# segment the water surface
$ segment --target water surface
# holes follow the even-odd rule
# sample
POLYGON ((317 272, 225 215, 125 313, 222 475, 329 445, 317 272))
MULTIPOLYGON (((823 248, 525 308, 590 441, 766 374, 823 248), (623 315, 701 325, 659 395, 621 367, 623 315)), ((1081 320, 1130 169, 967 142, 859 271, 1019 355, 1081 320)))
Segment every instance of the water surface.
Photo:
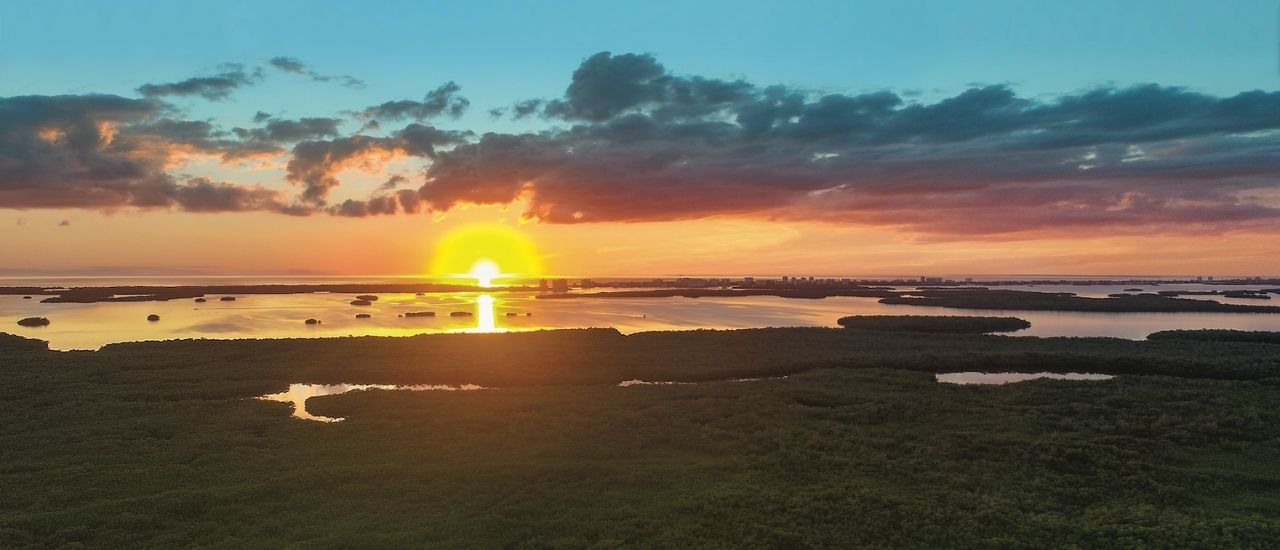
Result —
MULTIPOLYGON (((613 327, 624 333, 659 330, 720 329, 805 326, 835 327, 837 318, 848 315, 978 315, 1015 316, 1031 321, 1032 327, 1012 334, 1036 336, 1107 336, 1138 339, 1158 330, 1211 328, 1280 331, 1280 315, 1249 313, 1121 313, 976 310, 881 304, 874 298, 836 297, 814 300, 765 296, 682 298, 590 298, 539 300, 532 293, 469 293, 383 294, 371 306, 351 306, 354 295, 321 293, 276 295, 237 295, 235 302, 219 302, 220 295, 210 295, 204 304, 187 299, 162 302, 71 303, 47 304, 17 296, 0 296, 0 331, 47 340, 53 349, 96 349, 105 344, 138 340, 332 337, 361 335, 402 336, 426 333, 515 331, 560 328, 613 327), (48 317, 53 323, 45 327, 19 327, 16 320, 32 316, 48 317), (402 317, 408 312, 435 311, 436 317, 402 317), (161 316, 157 323, 145 320, 151 312, 161 316), (454 310, 472 313, 465 317, 449 316, 454 310), (308 317, 322 321, 317 325, 303 324, 308 317), (367 319, 355 318, 360 312, 372 316, 367 319)), ((1026 290, 1075 292, 1089 297, 1122 291, 1127 285, 1095 286, 1055 285, 1031 287, 1007 287, 1026 290)), ((1208 289, 1235 288, 1204 285, 1161 285, 1147 290, 1208 289)), ((1234 300, 1217 298, 1224 302, 1280 305, 1280 300, 1234 300)))
POLYGON ((1095 381, 1112 379, 1112 375, 1092 373, 1052 373, 1048 372, 1032 373, 998 372, 994 373, 974 372, 957 372, 935 374, 936 382, 966 385, 972 384, 985 385, 1000 385, 1038 379, 1074 380, 1079 381, 1095 381))
POLYGON ((305 420, 324 422, 341 422, 344 418, 313 415, 306 410, 306 403, 309 398, 313 397, 342 394, 353 391, 380 390, 427 391, 470 391, 484 389, 480 386, 471 384, 458 386, 448 385, 393 385, 371 384, 291 384, 285 392, 270 394, 258 397, 263 400, 291 403, 294 407, 292 417, 305 420))

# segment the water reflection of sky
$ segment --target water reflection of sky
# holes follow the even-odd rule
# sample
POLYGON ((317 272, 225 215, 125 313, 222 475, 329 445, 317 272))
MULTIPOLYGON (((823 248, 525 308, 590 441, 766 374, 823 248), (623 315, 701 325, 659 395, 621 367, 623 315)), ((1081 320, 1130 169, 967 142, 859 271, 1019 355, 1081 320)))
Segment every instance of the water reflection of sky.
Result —
MULTIPOLYGON (((48 340, 53 349, 94 349, 111 342, 189 338, 270 338, 369 335, 399 336, 439 332, 482 332, 591 327, 614 327, 625 333, 656 330, 798 326, 835 326, 837 318, 848 315, 1013 315, 1029 320, 1033 327, 1015 334, 1043 336, 1110 336, 1139 339, 1154 331, 1172 329, 1225 328, 1248 330, 1280 330, 1280 315, 1225 313, 1108 313, 971 310, 880 304, 873 298, 837 297, 815 300, 763 296, 720 298, 592 298, 539 300, 531 293, 479 293, 383 294, 370 306, 351 306, 354 295, 322 293, 279 295, 239 295, 235 302, 222 302, 212 294, 204 304, 188 300, 83 304, 47 304, 14 296, 0 296, 0 331, 48 340), (19 327, 15 321, 28 316, 47 316, 53 323, 45 327, 19 327), (408 312, 435 311, 435 317, 403 317, 408 312), (146 316, 158 313, 160 322, 147 322, 146 316), (320 325, 304 325, 307 318, 320 319, 320 325), (451 317, 453 311, 469 312, 469 316, 451 317), (372 315, 367 319, 356 319, 358 312, 372 315)), ((1100 296, 1130 288, 1122 285, 1085 287, 1069 285, 1060 287, 1017 287, 1024 290, 1076 292, 1081 295, 1100 296)), ((1280 304, 1280 300, 1222 300, 1235 303, 1280 304)), ((1193 289, 1196 285, 1166 285, 1145 290, 1193 289)))
POLYGON ((262 396, 258 399, 288 403, 294 407, 292 416, 299 419, 323 422, 340 422, 345 418, 320 416, 309 413, 306 407, 307 400, 313 397, 342 394, 353 391, 380 390, 433 391, 471 391, 485 389, 481 386, 470 384, 457 386, 451 385, 393 385, 371 384, 304 384, 296 383, 290 385, 286 391, 262 396))
POLYGON ((1098 381, 1110 379, 1114 376, 1094 373, 1052 373, 1048 372, 1032 373, 998 372, 994 373, 974 372, 957 372, 955 373, 940 373, 935 375, 935 380, 942 383, 966 385, 1000 385, 1039 379, 1049 379, 1079 381, 1098 381))

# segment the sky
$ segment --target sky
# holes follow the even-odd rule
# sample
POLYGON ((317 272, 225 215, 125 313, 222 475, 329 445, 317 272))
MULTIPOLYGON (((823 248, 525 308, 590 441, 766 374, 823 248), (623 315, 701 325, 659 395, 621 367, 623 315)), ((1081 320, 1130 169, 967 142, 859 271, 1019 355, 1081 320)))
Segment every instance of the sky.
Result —
POLYGON ((0 275, 407 275, 429 273, 434 252, 451 232, 481 224, 515 229, 539 250, 543 274, 572 276, 711 275, 950 275, 1021 274, 1280 275, 1280 5, 1276 2, 500 2, 226 2, 193 5, 159 2, 0 2, 0 275))

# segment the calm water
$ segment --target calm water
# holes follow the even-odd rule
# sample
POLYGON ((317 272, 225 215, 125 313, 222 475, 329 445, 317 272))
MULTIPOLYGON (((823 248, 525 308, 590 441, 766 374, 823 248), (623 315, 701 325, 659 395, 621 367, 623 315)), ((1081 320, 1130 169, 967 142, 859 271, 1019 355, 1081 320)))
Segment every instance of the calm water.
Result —
POLYGON ((1047 372, 1031 373, 1000 372, 996 373, 973 372, 959 372, 955 373, 941 373, 935 375, 936 382, 965 385, 975 384, 980 385, 1000 385, 1038 379, 1049 379, 1083 381, 1092 381, 1107 380, 1114 377, 1110 375, 1091 373, 1051 373, 1047 372))
MULTIPOLYGON (((1280 330, 1280 315, 1225 313, 1106 313, 969 310, 880 304, 873 298, 835 297, 820 300, 788 299, 775 297, 594 299, 536 300, 532 294, 499 293, 383 294, 371 307, 351 306, 352 294, 240 295, 235 302, 221 302, 213 294, 205 304, 187 300, 84 304, 46 304, 16 296, 0 296, 0 331, 48 340, 52 349, 93 349, 114 342, 187 338, 271 338, 382 335, 396 336, 441 332, 512 331, 557 328, 614 327, 625 333, 658 330, 800 326, 833 327, 839 317, 849 315, 1012 315, 1029 320, 1033 327, 1014 334, 1042 336, 1108 336, 1139 339, 1154 331, 1172 329, 1225 328, 1247 330, 1280 330), (15 321, 28 316, 48 317, 53 323, 45 327, 20 327, 15 321), (435 311, 436 317, 399 317, 414 311, 435 311), (471 312, 469 317, 451 317, 453 311, 471 312), (318 325, 304 325, 308 317, 323 321, 318 325), (161 317, 156 323, 145 320, 153 312, 161 317), (369 313, 370 319, 355 319, 356 313, 369 313)), ((1006 287, 1010 288, 1098 296, 1121 291, 1129 285, 1006 287)), ((1146 290, 1245 288, 1192 285, 1164 285, 1146 290)), ((1280 300, 1217 299, 1232 303, 1280 305, 1280 300)), ((198 284, 186 279, 169 284, 198 284)))
POLYGON ((458 386, 446 385, 391 385, 369 384, 291 384, 287 390, 283 392, 261 396, 257 399, 288 403, 294 406, 292 416, 299 419, 323 422, 341 422, 344 418, 313 415, 306 410, 306 403, 309 398, 330 395, 336 395, 355 391, 378 390, 427 391, 471 391, 485 389, 480 386, 471 384, 458 386))

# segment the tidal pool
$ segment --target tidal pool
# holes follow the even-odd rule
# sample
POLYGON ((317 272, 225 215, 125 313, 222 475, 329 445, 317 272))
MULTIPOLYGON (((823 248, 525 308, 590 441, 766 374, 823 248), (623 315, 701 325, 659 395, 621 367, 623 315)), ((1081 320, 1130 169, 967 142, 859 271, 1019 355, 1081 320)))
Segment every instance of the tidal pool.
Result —
POLYGON ((973 372, 956 372, 954 373, 940 373, 935 375, 936 381, 941 383, 960 384, 999 385, 1045 378, 1063 380, 1073 380, 1090 381, 1107 380, 1115 377, 1111 375, 1092 373, 1052 373, 1048 372, 1032 373, 1000 372, 995 373, 973 372))
POLYGON ((650 385, 691 385, 718 382, 748 382, 764 380, 776 380, 786 378, 784 375, 779 377, 755 378, 725 379, 727 380, 709 380, 696 382, 690 381, 648 381, 637 379, 628 380, 617 383, 617 387, 626 387, 650 385))
POLYGON ((290 384, 288 391, 260 396, 256 399, 289 403, 293 404, 294 408, 292 416, 299 419, 323 422, 340 422, 345 418, 319 416, 310 414, 306 409, 306 401, 312 397, 342 394, 353 391, 378 390, 433 391, 469 391, 485 389, 481 386, 472 384, 460 385, 394 385, 372 384, 290 384))

